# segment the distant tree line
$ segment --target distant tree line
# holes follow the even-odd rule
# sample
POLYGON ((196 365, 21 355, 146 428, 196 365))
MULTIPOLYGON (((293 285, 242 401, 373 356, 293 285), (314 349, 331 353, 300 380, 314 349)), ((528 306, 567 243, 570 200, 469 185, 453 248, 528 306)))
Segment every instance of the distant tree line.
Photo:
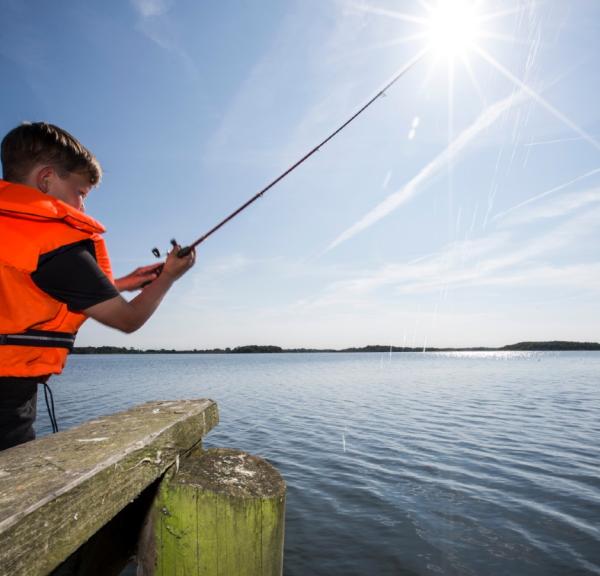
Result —
POLYGON ((96 347, 90 346, 73 348, 73 354, 219 354, 285 353, 345 353, 376 352, 380 353, 399 352, 440 352, 463 351, 587 351, 600 350, 600 343, 586 342, 554 341, 547 341, 543 342, 522 342, 497 348, 484 347, 452 348, 400 347, 384 345, 370 345, 362 347, 356 347, 341 349, 325 349, 303 348, 284 349, 278 346, 266 345, 248 345, 231 348, 197 349, 182 350, 170 349, 148 349, 142 350, 130 347, 102 346, 96 347))
POLYGON ((591 342, 550 341, 544 342, 521 342, 516 344, 504 346, 501 350, 531 351, 587 351, 600 350, 600 344, 591 342))

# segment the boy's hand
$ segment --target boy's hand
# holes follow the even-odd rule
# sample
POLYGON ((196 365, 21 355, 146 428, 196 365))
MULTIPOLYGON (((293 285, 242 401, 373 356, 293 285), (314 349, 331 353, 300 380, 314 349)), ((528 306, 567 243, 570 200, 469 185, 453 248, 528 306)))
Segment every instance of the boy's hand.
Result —
POLYGON ((121 278, 115 280, 115 286, 120 292, 127 291, 134 291, 139 289, 153 281, 159 276, 163 267, 163 263, 159 263, 137 268, 129 274, 121 278))
POLYGON ((194 265, 196 254, 195 249, 192 249, 188 256, 180 257, 176 254, 181 250, 181 246, 175 244, 169 253, 163 267, 161 274, 168 277, 173 281, 178 279, 194 265))
POLYGON ((195 250, 191 250, 190 254, 181 258, 176 255, 182 247, 175 245, 169 253, 165 262, 139 268, 129 275, 114 282, 118 289, 137 289, 142 284, 150 282, 151 283, 129 302, 119 295, 83 310, 84 314, 95 319, 104 324, 118 329, 127 333, 133 332, 142 326, 154 312, 174 282, 193 266, 195 259, 195 250))

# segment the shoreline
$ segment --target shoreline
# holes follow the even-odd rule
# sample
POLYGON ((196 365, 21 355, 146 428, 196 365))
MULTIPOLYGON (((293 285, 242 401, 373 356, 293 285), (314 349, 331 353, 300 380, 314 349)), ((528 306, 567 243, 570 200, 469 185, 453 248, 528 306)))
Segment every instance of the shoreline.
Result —
POLYGON ((465 347, 461 348, 443 347, 403 347, 380 345, 371 345, 341 349, 295 348, 287 349, 276 346, 250 345, 231 348, 199 349, 187 349, 183 350, 169 349, 144 349, 110 346, 91 346, 75 347, 70 354, 219 354, 292 353, 363 353, 367 352, 378 353, 408 352, 413 353, 438 352, 492 352, 527 351, 600 351, 600 343, 590 342, 556 341, 545 341, 541 342, 521 342, 501 347, 465 347))

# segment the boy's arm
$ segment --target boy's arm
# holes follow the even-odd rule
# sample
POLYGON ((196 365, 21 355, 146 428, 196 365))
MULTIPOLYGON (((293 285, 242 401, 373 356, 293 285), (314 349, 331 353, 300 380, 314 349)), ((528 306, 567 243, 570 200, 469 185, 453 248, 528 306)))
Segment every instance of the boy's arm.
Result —
POLYGON ((157 263, 137 268, 129 274, 123 277, 114 280, 114 284, 119 292, 128 291, 135 291, 154 281, 159 275, 163 267, 163 263, 157 263))
POLYGON ((127 333, 133 332, 142 326, 150 317, 159 305, 163 298, 174 282, 193 266, 195 259, 195 252, 181 259, 177 255, 180 247, 175 247, 169 254, 160 275, 157 279, 143 289, 141 293, 129 302, 120 295, 92 306, 81 311, 86 315, 106 325, 120 330, 127 333))

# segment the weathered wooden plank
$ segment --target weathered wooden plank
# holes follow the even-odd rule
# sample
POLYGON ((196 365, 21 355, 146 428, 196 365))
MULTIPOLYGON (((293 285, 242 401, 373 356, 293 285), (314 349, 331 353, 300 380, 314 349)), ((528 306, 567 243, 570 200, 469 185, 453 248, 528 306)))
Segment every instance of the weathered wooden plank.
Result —
POLYGON ((0 452, 0 575, 10 576, 47 574, 78 548, 158 477, 184 453, 198 445, 204 435, 218 423, 218 408, 212 400, 150 402, 127 411, 92 421, 75 428, 0 452))
POLYGON ((160 477, 143 491, 141 495, 123 509, 68 558, 49 574, 52 576, 121 576, 128 565, 130 567, 126 574, 136 574, 132 562, 136 554, 138 539, 146 517, 151 508, 160 482, 160 477))

